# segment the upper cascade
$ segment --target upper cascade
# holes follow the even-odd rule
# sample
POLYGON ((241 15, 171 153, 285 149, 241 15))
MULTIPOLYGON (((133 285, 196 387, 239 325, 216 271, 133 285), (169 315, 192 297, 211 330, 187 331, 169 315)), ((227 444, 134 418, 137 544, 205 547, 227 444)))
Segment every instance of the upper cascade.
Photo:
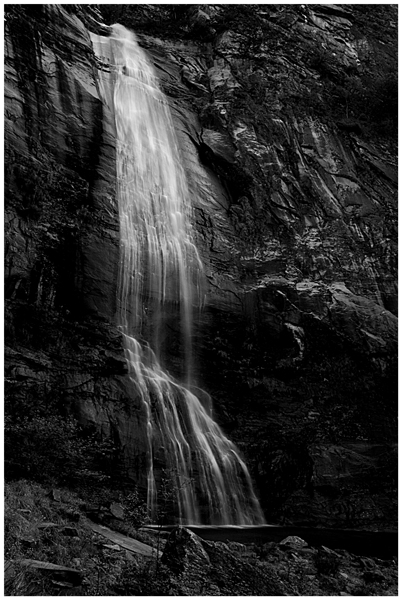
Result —
POLYGON ((116 140, 116 190, 120 223, 119 325, 123 336, 133 400, 142 407, 146 429, 147 455, 148 508, 151 518, 157 516, 159 480, 156 465, 164 462, 174 491, 177 521, 184 524, 222 524, 247 525, 264 523, 264 518, 252 486, 250 475, 234 444, 228 440, 211 416, 209 408, 202 403, 194 392, 192 377, 192 335, 193 311, 201 307, 204 301, 203 268, 193 239, 191 223, 192 204, 168 103, 158 84, 157 78, 145 53, 138 44, 135 35, 117 23, 111 27, 109 37, 92 35, 92 43, 99 62, 99 86, 102 100, 113 111, 116 140), (168 315, 173 313, 179 315, 185 381, 180 384, 168 372, 164 363, 163 349, 168 315))

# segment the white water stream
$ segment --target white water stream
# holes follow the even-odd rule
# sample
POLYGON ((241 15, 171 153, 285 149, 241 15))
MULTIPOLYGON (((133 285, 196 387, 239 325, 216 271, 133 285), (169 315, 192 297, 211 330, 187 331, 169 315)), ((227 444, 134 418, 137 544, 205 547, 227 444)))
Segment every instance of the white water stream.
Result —
POLYGON ((155 475, 155 454, 162 455, 174 489, 177 517, 182 524, 224 524, 246 525, 264 523, 264 518, 254 493, 247 468, 233 443, 228 440, 195 394, 191 379, 192 314, 203 302, 203 268, 193 241, 191 227, 191 201, 168 103, 158 84, 154 71, 144 51, 139 47, 134 34, 120 25, 113 25, 109 37, 92 35, 93 48, 100 61, 99 78, 102 100, 115 113, 117 196, 120 217, 121 253, 119 288, 119 324, 122 332, 134 399, 139 399, 143 409, 146 426, 147 454, 148 507, 151 518, 158 518, 158 479, 155 475), (186 359, 185 380, 181 385, 164 368, 160 340, 165 336, 166 312, 176 311, 180 323, 182 352, 186 359))

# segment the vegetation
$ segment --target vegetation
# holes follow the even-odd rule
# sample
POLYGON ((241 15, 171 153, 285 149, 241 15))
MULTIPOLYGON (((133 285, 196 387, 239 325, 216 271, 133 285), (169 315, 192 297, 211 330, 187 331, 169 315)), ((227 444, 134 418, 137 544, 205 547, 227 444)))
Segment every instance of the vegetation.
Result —
POLYGON ((6 485, 5 494, 5 559, 10 568, 6 572, 5 591, 7 595, 72 595, 78 587, 69 581, 61 581, 38 571, 33 570, 19 564, 22 559, 38 560, 77 569, 85 576, 79 589, 79 595, 98 596, 117 595, 126 590, 131 576, 137 585, 138 595, 153 595, 157 585, 154 572, 155 564, 153 560, 140 557, 134 560, 127 557, 124 551, 110 545, 105 538, 94 533, 85 522, 84 513, 85 503, 75 494, 65 488, 59 490, 62 499, 56 502, 52 500, 49 488, 32 482, 21 480, 6 485), (66 529, 75 531, 76 535, 66 535, 66 529), (48 526, 40 527, 47 522, 48 526))
MULTIPOLYGON (((202 549, 199 541, 192 542, 188 533, 184 538, 189 542, 169 551, 173 537, 157 536, 127 529, 126 533, 156 549, 154 556, 147 557, 125 551, 122 547, 93 531, 87 518, 88 506, 78 495, 65 488, 52 488, 23 479, 5 485, 4 518, 5 589, 6 596, 114 596, 255 595, 271 596, 286 595, 296 596, 337 595, 344 591, 356 596, 362 591, 367 595, 395 594, 397 586, 397 568, 394 560, 358 559, 341 550, 335 553, 327 549, 288 550, 272 541, 260 547, 255 544, 246 545, 235 542, 204 542, 202 549), (73 570, 68 572, 59 571, 50 573, 30 566, 30 561, 48 562, 73 570), (165 547, 169 560, 157 558, 157 542, 161 551, 165 547)), ((127 525, 126 521, 120 521, 121 526, 127 525)))
POLYGON ((349 74, 340 68, 332 54, 321 50, 314 51, 310 58, 310 66, 319 73, 324 80, 324 94, 321 98, 317 89, 311 99, 311 105, 319 110, 327 111, 327 117, 330 116, 345 130, 370 135, 370 131, 393 138, 396 136, 398 123, 398 72, 396 63, 387 67, 385 71, 378 72, 370 64, 353 74, 349 74))
MULTIPOLYGON (((161 562, 158 556, 166 542, 158 532, 156 537, 127 528, 125 532, 155 547, 155 557, 149 558, 127 553, 92 531, 85 518, 85 503, 75 494, 64 488, 57 491, 61 498, 53 499, 54 491, 50 493, 48 487, 22 480, 6 485, 5 502, 5 531, 6 595, 68 595, 72 594, 94 596, 119 595, 130 596, 183 595, 207 595, 215 578, 219 578, 227 591, 237 593, 239 585, 251 591, 257 586, 266 591, 272 585, 266 577, 265 585, 256 575, 253 561, 238 564, 244 573, 237 573, 237 578, 225 571, 225 564, 219 565, 220 559, 214 560, 214 573, 198 571, 188 576, 161 562), (22 562, 27 559, 53 563, 78 570, 84 576, 79 586, 68 580, 59 579, 31 569, 22 562), (72 530, 74 535, 65 535, 72 530)), ((130 496, 127 496, 127 503, 124 507, 127 517, 122 526, 130 521, 133 515, 130 496)), ((186 568, 193 569, 190 561, 186 568)), ((138 506, 135 500, 136 518, 138 506)))

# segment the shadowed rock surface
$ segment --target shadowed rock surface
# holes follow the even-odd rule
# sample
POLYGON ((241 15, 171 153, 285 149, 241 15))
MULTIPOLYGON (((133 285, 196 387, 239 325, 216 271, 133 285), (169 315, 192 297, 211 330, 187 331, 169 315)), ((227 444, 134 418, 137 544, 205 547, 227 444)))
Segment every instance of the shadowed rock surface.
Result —
MULTIPOLYGON (((208 277, 207 304, 196 324, 195 347, 198 385, 212 396, 215 418, 244 454, 268 520, 374 529, 396 526, 396 349, 397 343, 396 236, 397 180, 392 86, 396 65, 396 10, 395 6, 308 5, 235 6, 229 15, 223 6, 103 6, 105 24, 117 21, 134 29, 153 62, 172 111, 192 197, 197 244, 208 277)), ((100 101, 89 31, 106 32, 101 15, 82 5, 17 6, 6 10, 5 93, 6 234, 5 275, 7 416, 13 424, 19 416, 54 411, 77 416, 83 424, 92 424, 113 447, 108 459, 108 472, 144 484, 145 445, 143 425, 136 399, 129 397, 121 338, 116 326, 116 292, 119 251, 118 215, 115 199, 115 150, 112 117, 100 101)), ((179 376, 182 368, 174 321, 167 344, 171 373, 179 376)), ((6 465, 15 476, 25 472, 12 448, 6 448, 6 465)))

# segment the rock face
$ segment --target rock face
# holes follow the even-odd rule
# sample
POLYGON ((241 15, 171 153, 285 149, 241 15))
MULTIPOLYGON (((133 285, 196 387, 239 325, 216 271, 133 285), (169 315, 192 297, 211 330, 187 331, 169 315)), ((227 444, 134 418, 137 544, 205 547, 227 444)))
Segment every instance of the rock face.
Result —
POLYGON ((196 589, 199 595, 232 595, 235 588, 235 595, 283 595, 284 589, 279 579, 271 565, 264 565, 263 569, 259 564, 252 564, 241 559, 236 551, 231 550, 224 542, 209 542, 204 540, 183 526, 173 530, 167 540, 161 560, 176 577, 175 586, 176 595, 192 595, 196 589))
POLYGON ((6 69, 5 73, 7 202, 6 211, 6 306, 8 337, 8 385, 14 413, 29 397, 38 410, 44 403, 74 414, 83 422, 94 422, 105 436, 114 438, 122 455, 121 468, 137 478, 141 470, 141 427, 128 395, 125 380, 126 366, 119 332, 116 327, 116 292, 119 258, 119 239, 117 207, 115 201, 115 163, 114 142, 98 95, 94 57, 88 31, 76 14, 70 14, 57 5, 23 10, 11 10, 7 16, 6 69))
MULTIPOLYGON (((395 361, 397 341, 396 238, 396 166, 393 137, 392 76, 395 64, 396 14, 394 7, 238 5, 229 18, 223 6, 118 6, 103 8, 104 18, 133 28, 151 57, 172 111, 191 190, 198 245, 208 280, 207 304, 196 325, 195 344, 198 384, 212 395, 216 419, 243 451, 254 478, 268 520, 283 518, 294 522, 370 528, 395 525, 396 413, 395 361)), ((141 482, 145 448, 138 407, 127 391, 121 338, 115 324, 119 242, 118 220, 114 194, 115 178, 113 129, 100 102, 88 30, 99 30, 101 17, 85 8, 53 6, 13 7, 7 11, 5 67, 6 249, 6 371, 12 415, 27 401, 53 404, 96 426, 115 443, 115 468, 141 482)))

